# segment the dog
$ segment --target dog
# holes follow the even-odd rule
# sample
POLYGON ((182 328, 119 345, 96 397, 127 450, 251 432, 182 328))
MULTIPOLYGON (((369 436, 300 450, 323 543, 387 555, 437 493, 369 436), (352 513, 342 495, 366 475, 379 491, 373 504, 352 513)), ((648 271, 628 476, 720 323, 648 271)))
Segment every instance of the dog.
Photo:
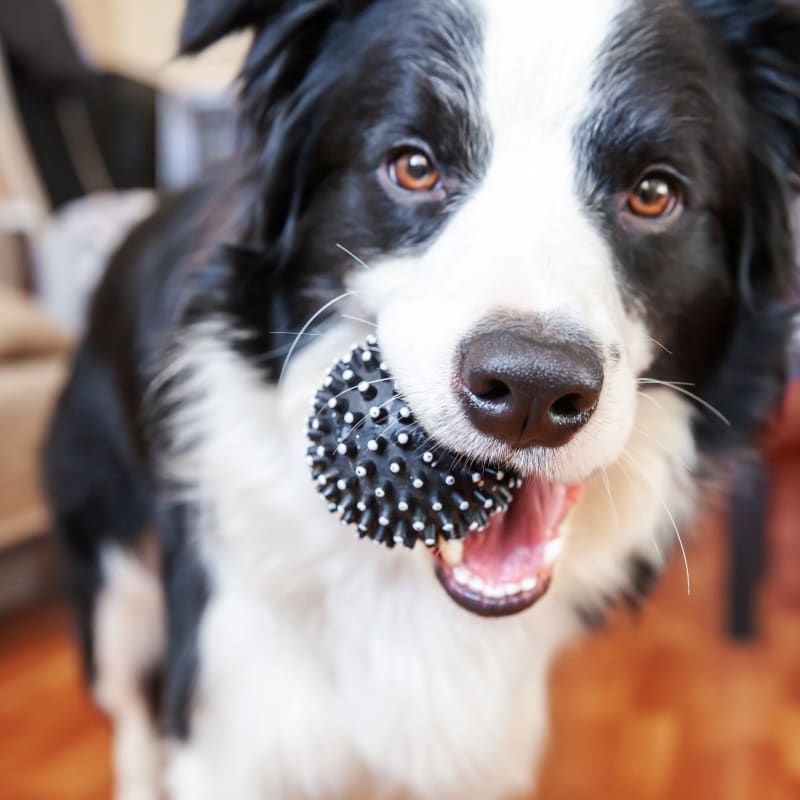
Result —
POLYGON ((790 295, 795 256, 790 210, 800 158, 800 7, 780 0, 594 0, 579 4, 485 0, 189 0, 180 40, 183 53, 197 53, 236 29, 254 34, 239 82, 240 142, 233 160, 181 195, 165 197, 116 254, 94 297, 88 328, 46 441, 44 470, 93 693, 113 721, 117 798, 190 800, 366 797, 501 800, 531 792, 547 727, 547 671, 555 652, 618 602, 642 602, 671 554, 681 559, 681 539, 704 497, 721 487, 727 463, 748 451, 782 391, 791 320, 790 295), (374 334, 396 384, 433 443, 470 463, 512 470, 525 481, 508 511, 460 542, 393 550, 356 539, 326 510, 308 473, 305 430, 309 404, 342 351, 374 334))

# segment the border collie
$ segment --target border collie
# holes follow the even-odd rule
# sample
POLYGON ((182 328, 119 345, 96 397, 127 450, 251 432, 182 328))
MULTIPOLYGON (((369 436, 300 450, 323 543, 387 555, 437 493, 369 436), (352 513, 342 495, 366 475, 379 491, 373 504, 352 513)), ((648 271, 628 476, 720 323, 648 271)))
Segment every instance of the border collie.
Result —
POLYGON ((115 256, 94 300, 90 322, 48 439, 45 471, 95 698, 114 720, 117 798, 191 800, 364 797, 499 800, 531 791, 546 731, 548 666, 557 650, 616 600, 644 597, 708 489, 718 483, 725 461, 751 443, 781 391, 790 323, 789 293, 795 254, 789 212, 800 155, 800 8, 778 0, 587 0, 578 4, 499 0, 189 0, 181 38, 184 53, 197 52, 237 28, 254 32, 240 82, 241 144, 231 164, 184 195, 164 199, 115 256), (310 401, 340 354, 373 333, 410 408, 437 445, 472 462, 507 466, 526 480, 508 514, 462 544, 394 551, 357 540, 329 514, 308 474, 304 428, 310 401), (559 548, 539 546, 556 534, 559 548))

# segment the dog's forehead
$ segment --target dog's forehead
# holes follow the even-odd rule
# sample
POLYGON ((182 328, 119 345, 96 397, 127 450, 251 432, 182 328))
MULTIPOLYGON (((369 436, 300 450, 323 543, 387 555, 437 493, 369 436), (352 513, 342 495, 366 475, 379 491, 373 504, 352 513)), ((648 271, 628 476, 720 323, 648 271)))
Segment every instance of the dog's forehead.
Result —
POLYGON ((630 0, 592 0, 588 2, 531 2, 527 0, 472 0, 483 21, 483 56, 484 100, 488 117, 497 135, 515 131, 526 136, 525 121, 535 122, 537 131, 546 132, 549 128, 572 124, 584 112, 604 54, 621 14, 630 4, 630 0))

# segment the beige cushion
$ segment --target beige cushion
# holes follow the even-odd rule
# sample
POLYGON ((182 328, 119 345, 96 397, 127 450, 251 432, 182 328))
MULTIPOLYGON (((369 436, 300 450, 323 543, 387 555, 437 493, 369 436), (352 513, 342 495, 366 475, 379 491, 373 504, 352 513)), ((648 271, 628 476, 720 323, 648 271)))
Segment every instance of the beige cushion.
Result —
POLYGON ((70 342, 39 308, 20 293, 4 286, 0 286, 0 363, 9 360, 67 352, 70 342))

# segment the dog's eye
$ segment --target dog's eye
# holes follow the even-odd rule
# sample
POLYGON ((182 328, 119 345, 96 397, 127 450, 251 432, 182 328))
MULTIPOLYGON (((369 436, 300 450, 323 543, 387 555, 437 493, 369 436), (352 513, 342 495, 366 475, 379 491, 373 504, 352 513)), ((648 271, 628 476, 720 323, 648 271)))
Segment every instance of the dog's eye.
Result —
POLYGON ((637 216, 648 219, 662 218, 671 214, 677 208, 681 201, 681 192, 673 177, 664 173, 654 172, 645 176, 628 196, 627 201, 628 209, 637 216))
POLYGON ((423 150, 413 149, 404 151, 393 157, 389 164, 390 177, 395 184, 406 191, 415 192, 430 192, 440 184, 441 174, 431 159, 423 150))

